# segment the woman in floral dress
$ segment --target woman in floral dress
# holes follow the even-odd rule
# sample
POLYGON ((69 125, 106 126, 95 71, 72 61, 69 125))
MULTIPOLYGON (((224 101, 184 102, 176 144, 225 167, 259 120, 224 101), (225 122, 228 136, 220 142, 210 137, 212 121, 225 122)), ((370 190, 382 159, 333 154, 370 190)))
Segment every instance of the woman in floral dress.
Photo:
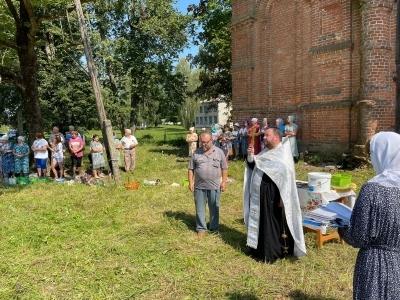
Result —
POLYGON ((17 144, 14 145, 13 150, 15 166, 15 172, 16 174, 20 174, 21 178, 23 176, 27 177, 29 174, 29 152, 30 154, 29 146, 25 143, 25 139, 22 135, 17 138, 17 144))
POLYGON ((13 144, 7 140, 9 140, 9 139, 8 135, 5 135, 0 138, 0 141, 2 144, 0 151, 2 154, 2 168, 4 179, 4 181, 7 185, 8 181, 8 178, 14 174, 14 167, 13 144))

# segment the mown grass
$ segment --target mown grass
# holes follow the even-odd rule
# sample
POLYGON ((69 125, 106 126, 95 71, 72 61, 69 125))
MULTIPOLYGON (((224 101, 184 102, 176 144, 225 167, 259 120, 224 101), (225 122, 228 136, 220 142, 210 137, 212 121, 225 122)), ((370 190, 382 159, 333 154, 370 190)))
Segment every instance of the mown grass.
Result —
MULTIPOLYGON (((257 262, 248 256, 248 250, 245 245, 246 236, 242 216, 242 184, 244 161, 231 162, 229 166, 229 177, 234 179, 222 196, 221 207, 220 233, 199 239, 196 234, 193 196, 186 187, 172 187, 171 183, 180 183, 187 177, 187 158, 183 162, 175 158, 186 156, 186 145, 178 147, 163 142, 165 131, 169 142, 176 144, 187 135, 185 131, 172 127, 138 131, 137 166, 134 175, 122 174, 124 182, 136 180, 142 183, 136 192, 113 186, 112 182, 108 181, 105 188, 74 184, 41 183, 0 189, 0 214, 1 220, 0 243, 0 299, 250 299, 312 299, 319 300, 350 299, 352 295, 352 274, 357 250, 334 241, 326 242, 322 250, 317 248, 315 234, 306 233, 307 256, 301 259, 285 259, 271 265, 257 262), (164 183, 159 186, 142 185, 144 179, 154 180, 158 178, 164 183), (147 134, 154 138, 144 143, 140 140, 147 134)), ((359 185, 374 174, 370 169, 353 171, 353 181, 359 185)), ((307 172, 323 169, 304 165, 300 162, 296 166, 300 179, 306 179, 307 172)))

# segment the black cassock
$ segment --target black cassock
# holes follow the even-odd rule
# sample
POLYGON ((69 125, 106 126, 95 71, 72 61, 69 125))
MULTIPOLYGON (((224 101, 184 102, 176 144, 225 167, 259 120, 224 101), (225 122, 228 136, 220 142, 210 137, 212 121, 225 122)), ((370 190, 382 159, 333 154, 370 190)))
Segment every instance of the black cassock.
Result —
MULTIPOLYGON (((280 193, 278 188, 268 175, 264 173, 262 179, 260 187, 260 219, 258 243, 257 249, 250 248, 251 250, 251 255, 266 262, 273 263, 278 259, 287 256, 293 255, 294 245, 294 240, 287 225, 286 219, 284 213, 284 208, 280 206, 281 200, 280 193)), ((251 163, 247 162, 248 165, 253 171, 255 163, 251 163)))

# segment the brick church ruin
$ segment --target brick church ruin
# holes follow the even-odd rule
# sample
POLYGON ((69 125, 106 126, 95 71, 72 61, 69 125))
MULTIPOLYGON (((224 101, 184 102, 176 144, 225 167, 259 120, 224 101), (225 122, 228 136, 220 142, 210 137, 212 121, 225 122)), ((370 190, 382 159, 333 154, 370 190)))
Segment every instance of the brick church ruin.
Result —
POLYGON ((232 118, 235 122, 254 117, 262 118, 266 116, 273 125, 278 116, 285 120, 289 114, 294 114, 299 128, 298 137, 300 150, 339 152, 353 150, 355 154, 360 151, 368 138, 377 131, 392 130, 394 123, 396 83, 392 80, 396 70, 395 61, 396 37, 396 3, 391 0, 232 0, 232 19, 230 27, 232 38, 232 77, 233 83, 232 118))

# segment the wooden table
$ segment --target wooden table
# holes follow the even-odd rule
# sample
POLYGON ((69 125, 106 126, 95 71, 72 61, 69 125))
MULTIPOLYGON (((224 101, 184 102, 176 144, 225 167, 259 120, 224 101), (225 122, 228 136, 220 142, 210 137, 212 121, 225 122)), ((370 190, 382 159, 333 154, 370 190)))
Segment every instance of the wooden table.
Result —
MULTIPOLYGON (((347 205, 353 208, 355 199, 355 193, 351 190, 345 193, 337 193, 336 191, 332 191, 329 193, 311 192, 304 188, 297 188, 298 192, 300 204, 302 212, 303 218, 307 212, 316 208, 321 205, 325 205, 331 202, 339 202, 347 205)), ((339 239, 343 245, 344 242, 340 237, 337 231, 329 233, 323 234, 320 228, 315 227, 303 226, 303 230, 308 232, 317 233, 317 239, 318 247, 322 248, 324 242, 334 239, 339 239)))
MULTIPOLYGON (((309 232, 316 233, 317 235, 317 240, 318 248, 322 249, 324 241, 325 242, 334 239, 339 239, 341 244, 344 244, 344 242, 340 237, 336 229, 335 232, 323 234, 321 230, 321 229, 312 228, 307 226, 303 226, 303 230, 309 232)), ((338 202, 339 202, 344 204, 345 200, 345 198, 340 198, 336 200, 333 201, 338 202)))

